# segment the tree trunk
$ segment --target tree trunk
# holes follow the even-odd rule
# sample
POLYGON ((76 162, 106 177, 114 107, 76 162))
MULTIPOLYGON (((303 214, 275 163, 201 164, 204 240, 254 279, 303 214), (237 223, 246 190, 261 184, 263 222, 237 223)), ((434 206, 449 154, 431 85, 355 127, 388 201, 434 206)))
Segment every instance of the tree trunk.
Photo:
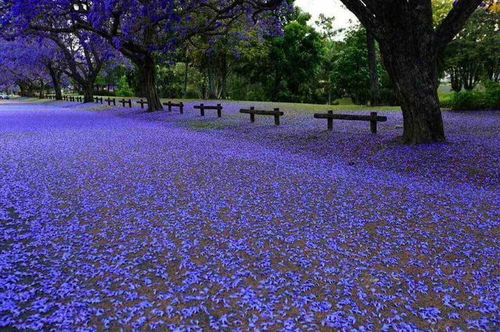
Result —
POLYGON ((185 64, 184 80, 183 91, 183 97, 186 98, 187 98, 187 91, 189 75, 189 63, 187 58, 186 57, 185 64))
POLYGON ((400 102, 403 113, 404 125, 404 130, 403 139, 405 143, 412 144, 440 142, 445 141, 444 129, 438 96, 438 88, 439 84, 437 60, 430 49, 426 55, 421 49, 420 57, 407 45, 401 45, 401 42, 388 44, 387 41, 384 46, 383 55, 383 62, 392 80, 395 84, 396 93, 400 102))
POLYGON ((156 80, 156 65, 154 60, 152 56, 148 55, 143 60, 139 67, 143 70, 141 74, 143 90, 148 103, 148 107, 147 112, 151 112, 156 111, 163 110, 163 106, 161 102, 160 98, 158 94, 156 80))
POLYGON ((456 92, 460 92, 462 89, 462 79, 458 69, 454 67, 450 69, 450 81, 452 90, 456 92))
POLYGON ((84 99, 84 103, 90 103, 94 101, 94 95, 93 97, 94 89, 94 84, 92 83, 87 83, 83 88, 84 99))
POLYGON ((209 61, 209 64, 207 68, 207 72, 208 90, 208 99, 218 99, 216 81, 216 77, 215 70, 213 67, 213 63, 209 61))
POLYGON ((367 39, 368 57, 368 61, 370 76, 370 106, 377 106, 379 103, 378 79, 377 65, 376 52, 376 47, 375 40, 372 33, 367 30, 367 39))
POLYGON ((42 81, 40 84, 39 95, 39 99, 43 99, 44 97, 44 85, 42 81))
POLYGON ((49 66, 49 71, 52 81, 56 100, 62 100, 62 93, 60 81, 60 76, 52 66, 49 66))

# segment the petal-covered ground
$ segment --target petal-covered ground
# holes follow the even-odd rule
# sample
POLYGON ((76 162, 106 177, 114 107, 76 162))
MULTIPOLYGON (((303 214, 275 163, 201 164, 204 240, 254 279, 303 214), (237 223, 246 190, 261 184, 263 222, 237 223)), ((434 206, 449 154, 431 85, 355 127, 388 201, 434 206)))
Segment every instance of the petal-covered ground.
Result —
POLYGON ((335 121, 335 132, 326 132, 326 122, 312 119, 313 111, 288 108, 281 127, 274 127, 272 118, 258 117, 254 124, 236 110, 250 104, 227 104, 221 120, 209 111, 204 119, 188 105, 186 115, 164 112, 146 114, 137 109, 90 111, 88 107, 59 103, 39 105, 13 103, 0 105, 0 327, 40 330, 212 330, 266 330, 425 331, 496 330, 500 323, 499 227, 500 223, 500 112, 444 113, 449 143, 404 147, 393 139, 401 133, 401 113, 387 110, 388 122, 380 124, 378 135, 370 135, 367 122, 335 121))

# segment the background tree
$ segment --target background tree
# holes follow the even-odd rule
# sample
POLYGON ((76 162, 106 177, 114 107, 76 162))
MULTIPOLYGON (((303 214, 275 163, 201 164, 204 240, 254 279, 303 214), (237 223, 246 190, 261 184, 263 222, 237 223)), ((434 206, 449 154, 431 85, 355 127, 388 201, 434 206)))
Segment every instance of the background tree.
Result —
POLYGON ((40 97, 44 97, 44 92, 47 85, 52 82, 55 91, 60 93, 60 83, 61 75, 59 67, 59 54, 57 48, 50 41, 30 38, 19 37, 10 41, 0 39, 0 67, 2 70, 2 85, 11 87, 17 85, 20 89, 21 95, 29 97, 34 96, 37 90, 40 97))
POLYGON ((473 90, 481 79, 486 79, 498 81, 500 70, 500 37, 498 29, 498 24, 500 21, 500 14, 488 11, 481 8, 473 13, 464 28, 448 46, 444 55, 444 69, 450 76, 453 90, 459 91, 463 88, 467 90, 473 90))
POLYGON ((63 33, 72 33, 83 30, 94 33, 105 39, 140 68, 141 81, 148 104, 148 111, 163 109, 157 90, 156 53, 172 53, 193 36, 223 34, 234 21, 243 18, 260 24, 268 29, 274 28, 279 21, 283 11, 289 9, 286 1, 249 0, 215 1, 185 0, 171 1, 156 0, 142 1, 137 0, 127 1, 120 0, 96 1, 39 0, 35 3, 27 0, 8 1, 8 15, 2 15, 2 20, 18 28, 28 27, 40 31, 63 33))
POLYGON ((100 37, 88 33, 84 31, 77 31, 70 33, 43 33, 42 35, 51 40, 58 46, 62 54, 65 64, 64 69, 64 73, 74 81, 82 92, 84 97, 84 102, 92 102, 94 98, 94 90, 96 81, 105 63, 114 57, 113 49, 109 47, 106 41, 100 37))

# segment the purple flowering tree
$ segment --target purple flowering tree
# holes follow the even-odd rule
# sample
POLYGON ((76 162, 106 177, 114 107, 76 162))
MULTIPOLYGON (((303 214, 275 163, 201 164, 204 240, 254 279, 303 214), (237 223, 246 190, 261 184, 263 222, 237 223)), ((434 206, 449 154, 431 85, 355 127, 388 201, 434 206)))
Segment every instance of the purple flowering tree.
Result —
POLYGON ((195 36, 223 34, 233 23, 244 18, 250 21, 265 23, 269 26, 279 24, 283 12, 290 9, 288 3, 283 0, 228 0, 224 1, 206 0, 202 1, 198 0, 168 1, 158 0, 138 1, 111 0, 103 1, 69 0, 42 0, 35 2, 27 0, 5 1, 2 18, 3 24, 18 29, 27 29, 55 33, 73 33, 77 31, 87 31, 106 40, 137 66, 140 70, 143 89, 148 102, 148 111, 161 110, 162 106, 156 87, 156 64, 158 55, 171 53, 195 36))
POLYGON ((61 95, 61 79, 62 73, 59 59, 60 55, 56 46, 49 41, 36 39, 24 38, 18 38, 10 41, 0 39, 0 67, 2 70, 1 85, 5 87, 9 87, 18 86, 23 96, 33 96, 35 90, 39 90, 39 95, 42 96, 45 86, 51 83, 57 95, 61 95))
POLYGON ((455 1, 453 8, 438 27, 433 28, 432 0, 411 1, 391 0, 341 0, 349 10, 353 12, 379 43, 384 65, 395 84, 397 94, 402 107, 404 119, 404 142, 413 144, 444 141, 445 137, 442 117, 437 92, 439 83, 438 74, 438 59, 448 44, 464 26, 469 16, 476 10, 483 0, 459 0, 455 1))
POLYGON ((104 65, 109 61, 115 57, 114 51, 104 39, 91 33, 84 31, 77 31, 70 33, 45 33, 44 36, 54 42, 59 48, 64 63, 63 72, 75 82, 83 93, 84 97, 84 102, 92 102, 93 98, 94 88, 96 80, 104 65))

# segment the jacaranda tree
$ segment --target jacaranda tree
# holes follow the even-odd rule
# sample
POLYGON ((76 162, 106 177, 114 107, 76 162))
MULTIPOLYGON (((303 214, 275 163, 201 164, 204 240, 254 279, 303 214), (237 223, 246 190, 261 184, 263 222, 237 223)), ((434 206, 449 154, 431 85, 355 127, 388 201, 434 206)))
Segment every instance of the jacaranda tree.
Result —
POLYGON ((482 4, 484 0, 456 0, 452 8, 437 27, 433 27, 433 17, 432 0, 341 0, 349 10, 353 12, 379 43, 384 65, 395 85, 397 94, 403 111, 404 121, 404 141, 411 144, 444 141, 445 137, 442 117, 437 93, 439 82, 438 59, 448 45, 464 26, 470 15, 482 4))
POLYGON ((0 39, 0 70, 2 74, 0 79, 2 87, 19 87, 21 91, 21 95, 32 96, 37 90, 42 97, 44 89, 47 84, 51 83, 57 95, 61 95, 61 85, 62 67, 60 59, 61 55, 56 45, 50 41, 37 38, 28 38, 18 37, 12 40, 4 40, 0 39))
POLYGON ((105 39, 138 67, 145 96, 148 102, 148 111, 163 109, 156 87, 156 58, 158 54, 172 52, 193 36, 222 34, 234 22, 243 18, 271 27, 279 24, 281 13, 289 7, 285 0, 228 0, 224 1, 206 0, 108 0, 104 1, 68 0, 40 0, 35 2, 30 0, 5 0, 4 10, 7 14, 1 15, 4 25, 11 25, 16 29, 28 29, 56 33, 73 33, 77 31, 86 31, 105 39))

